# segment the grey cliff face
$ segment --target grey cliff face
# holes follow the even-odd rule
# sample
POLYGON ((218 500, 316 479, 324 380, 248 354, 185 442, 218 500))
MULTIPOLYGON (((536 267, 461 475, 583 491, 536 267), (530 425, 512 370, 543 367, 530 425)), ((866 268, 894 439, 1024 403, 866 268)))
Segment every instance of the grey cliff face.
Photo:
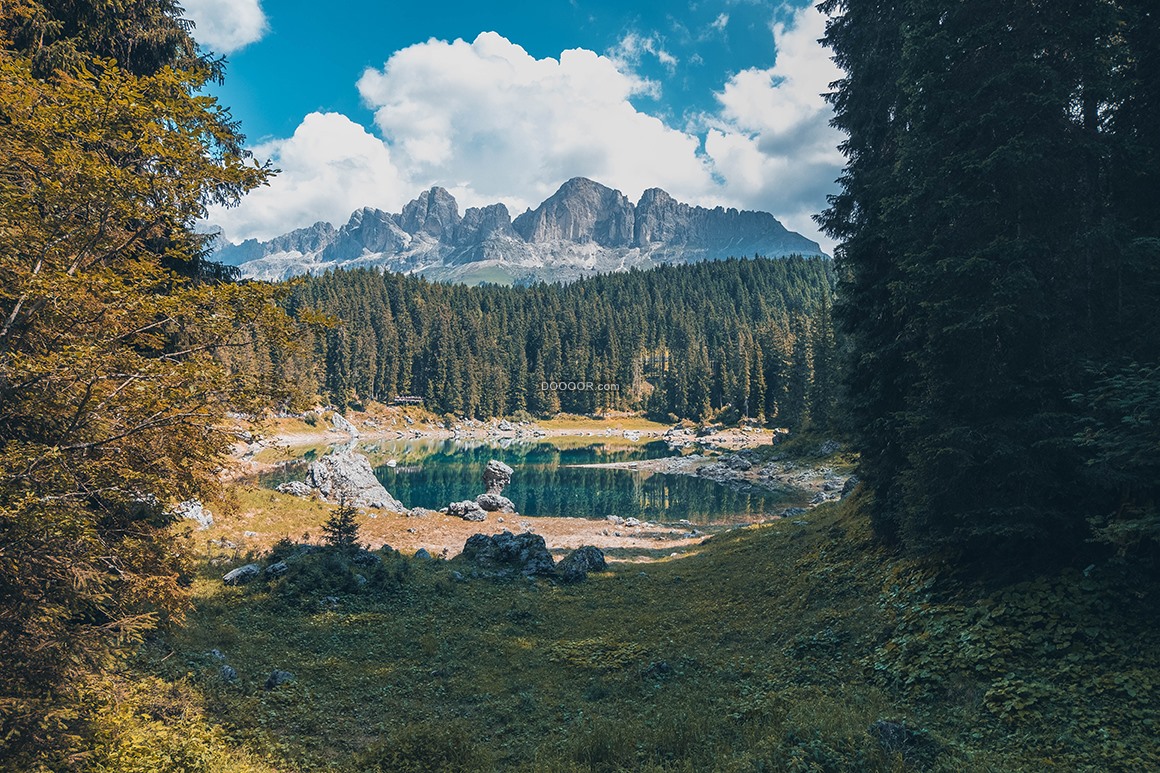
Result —
POLYGON ((470 283, 489 282, 524 284, 539 281, 569 281, 597 273, 642 268, 664 263, 683 263, 746 256, 823 255, 817 243, 786 229, 769 213, 695 207, 677 201, 660 188, 647 189, 635 205, 618 191, 584 178, 573 178, 534 210, 528 210, 513 220, 503 203, 468 209, 461 215, 455 197, 439 186, 426 191, 396 214, 369 208, 358 210, 338 229, 324 222, 266 241, 220 246, 215 259, 240 267, 243 277, 276 280, 343 267, 362 267, 421 274, 433 280, 470 283))

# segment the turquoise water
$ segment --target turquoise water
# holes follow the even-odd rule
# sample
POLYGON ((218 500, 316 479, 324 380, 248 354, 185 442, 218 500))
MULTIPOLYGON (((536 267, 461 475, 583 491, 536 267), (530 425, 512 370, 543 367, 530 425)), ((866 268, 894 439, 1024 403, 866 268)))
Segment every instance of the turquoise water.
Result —
MULTIPOLYGON (((664 522, 689 521, 697 524, 749 522, 763 519, 801 502, 800 494, 728 486, 692 476, 644 473, 631 470, 576 468, 567 465, 633 461, 674 455, 663 441, 632 446, 597 443, 568 449, 549 442, 529 442, 500 445, 472 442, 419 440, 372 443, 357 449, 371 458, 377 476, 390 493, 409 507, 438 509, 453 501, 471 499, 483 492, 482 473, 488 459, 499 459, 516 470, 511 484, 504 491, 522 515, 602 518, 612 515, 664 522), (388 458, 398 460, 394 468, 384 464, 388 458)), ((263 484, 271 487, 287 480, 303 479, 305 461, 260 478, 263 484)))

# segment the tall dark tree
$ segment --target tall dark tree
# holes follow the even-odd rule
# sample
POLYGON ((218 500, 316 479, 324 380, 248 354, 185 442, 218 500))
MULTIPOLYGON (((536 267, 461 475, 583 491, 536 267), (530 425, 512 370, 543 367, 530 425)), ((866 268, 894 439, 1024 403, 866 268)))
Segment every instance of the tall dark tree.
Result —
POLYGON ((857 352, 846 382, 866 479, 875 491, 875 524, 880 534, 920 551, 955 556, 977 564, 1010 555, 1065 561, 1086 548, 1089 512, 1111 505, 1089 486, 1076 486, 1090 457, 1075 439, 1084 421, 1073 396, 1119 358, 1156 355, 1140 344, 1139 330, 1124 330, 1124 309, 1155 306, 1155 282, 1125 287, 1122 276, 1155 232, 1155 221, 1134 224, 1115 195, 1123 159, 1147 160, 1147 153, 1117 123, 1144 85, 1128 83, 1133 64, 1147 59, 1149 46, 1131 43, 1132 5, 1101 0, 943 2, 836 0, 822 4, 833 15, 826 38, 847 74, 832 96, 838 126, 849 134, 843 188, 821 222, 842 244, 838 254, 842 282, 839 314, 857 352))

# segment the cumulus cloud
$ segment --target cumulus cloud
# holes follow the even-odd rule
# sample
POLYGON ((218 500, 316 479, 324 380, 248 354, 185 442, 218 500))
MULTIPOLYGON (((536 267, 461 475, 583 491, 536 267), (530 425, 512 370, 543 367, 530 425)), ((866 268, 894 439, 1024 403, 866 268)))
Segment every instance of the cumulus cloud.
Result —
MULTIPOLYGON (((254 148, 259 158, 270 158, 284 171, 267 187, 250 194, 238 210, 215 211, 211 219, 229 238, 266 237, 324 219, 339 224, 360 206, 374 206, 396 212, 420 191, 437 184, 451 190, 463 208, 503 201, 515 215, 551 195, 564 180, 582 175, 618 189, 634 200, 647 188, 657 186, 690 203, 770 210, 790 228, 819 239, 810 215, 822 209, 843 161, 836 147, 841 138, 828 124, 831 112, 820 95, 840 74, 817 41, 824 32, 824 17, 810 7, 769 28, 778 52, 774 67, 735 73, 717 95, 720 109, 679 130, 634 107, 630 99, 654 88, 622 59, 581 49, 566 50, 557 58, 536 59, 518 45, 491 31, 470 42, 432 40, 395 52, 381 68, 368 69, 357 83, 364 101, 373 111, 377 137, 340 114, 311 114, 291 137, 254 148)), ((649 54, 640 38, 630 44, 637 55, 649 54)))
POLYGON ((186 17, 195 23, 193 35, 200 44, 219 54, 230 54, 262 38, 268 28, 267 20, 258 0, 182 0, 186 17))
POLYGON ((723 12, 711 23, 710 27, 720 32, 724 30, 729 23, 730 15, 723 12))
POLYGON ((774 66, 767 69, 748 69, 733 76, 717 96, 721 111, 706 118, 705 151, 732 196, 751 206, 776 213, 788 226, 807 234, 817 234, 810 216, 826 207, 825 195, 831 191, 844 160, 837 148, 843 136, 828 124, 833 113, 821 95, 829 91, 829 84, 841 77, 841 71, 830 58, 828 51, 817 42, 824 34, 826 17, 811 6, 796 11, 788 21, 775 24, 771 27, 777 53, 774 66))
POLYGON ((369 206, 397 212, 413 192, 393 163, 390 151, 382 141, 345 116, 337 113, 312 113, 306 117, 290 138, 272 141, 252 148, 256 157, 271 160, 274 166, 282 170, 269 185, 250 192, 236 209, 213 208, 208 219, 234 241, 250 238, 267 239, 292 229, 323 221, 344 224, 354 210, 369 206))
POLYGON ((409 179, 437 182, 448 187, 471 188, 472 198, 535 204, 571 176, 589 176, 633 196, 654 185, 678 189, 701 188, 711 183, 711 173, 697 153, 699 141, 634 108, 629 98, 648 88, 640 79, 617 68, 611 59, 583 49, 566 50, 558 59, 537 59, 497 33, 481 33, 472 43, 432 41, 396 52, 381 70, 367 70, 358 83, 365 102, 375 110, 375 123, 396 153, 396 161, 409 179))

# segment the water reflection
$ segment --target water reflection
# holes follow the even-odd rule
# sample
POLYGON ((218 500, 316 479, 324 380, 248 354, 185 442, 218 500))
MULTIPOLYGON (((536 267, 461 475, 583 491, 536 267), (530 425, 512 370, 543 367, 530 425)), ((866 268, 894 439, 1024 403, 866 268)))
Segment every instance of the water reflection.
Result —
MULTIPOLYGON (((488 459, 499 459, 516 469, 512 484, 504 490, 521 514, 536 516, 562 516, 603 518, 609 515, 670 522, 686 520, 699 524, 761 520, 801 501, 797 493, 730 487, 691 476, 643 473, 630 470, 574 468, 567 465, 632 461, 664 457, 673 454, 664 442, 630 445, 597 442, 573 448, 549 442, 515 442, 502 445, 484 442, 433 441, 424 439, 409 441, 382 441, 362 446, 359 451, 370 456, 376 475, 393 495, 408 506, 436 509, 454 501, 473 498, 483 491, 481 475, 488 459)), ((268 487, 303 477, 305 462, 262 477, 261 482, 268 487)))

